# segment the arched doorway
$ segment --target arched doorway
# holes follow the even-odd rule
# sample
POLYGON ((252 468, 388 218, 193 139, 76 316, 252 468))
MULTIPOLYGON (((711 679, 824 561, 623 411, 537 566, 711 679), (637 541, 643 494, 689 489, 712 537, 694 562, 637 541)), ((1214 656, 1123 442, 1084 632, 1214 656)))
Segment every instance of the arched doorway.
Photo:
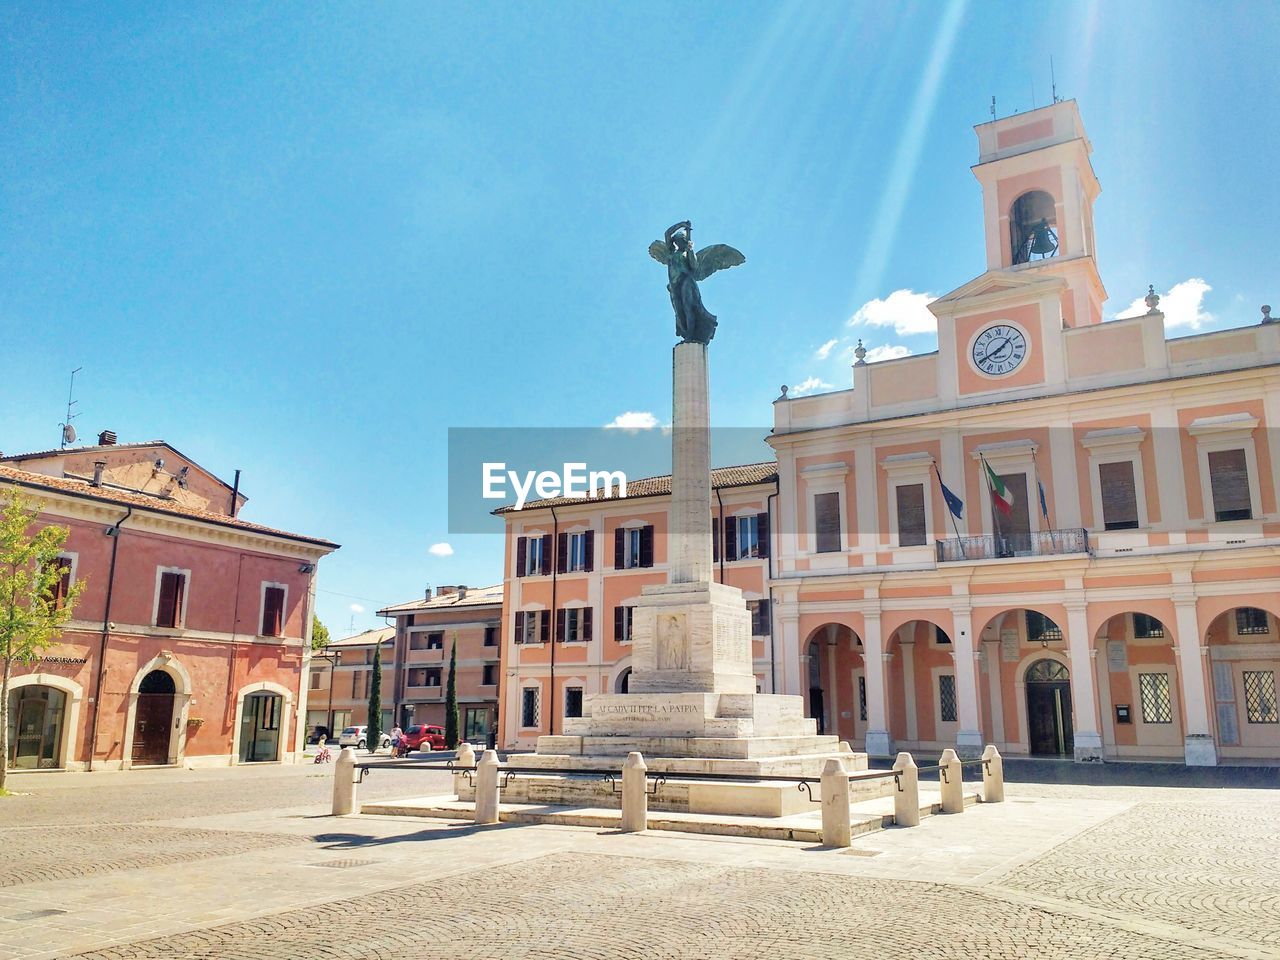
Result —
POLYGON ((615 682, 615 692, 624 694, 629 692, 629 680, 631 673, 631 668, 628 667, 619 674, 615 682))
POLYGON ((269 692, 258 692, 245 696, 242 709, 239 748, 239 761, 244 763, 255 762, 271 762, 279 760, 280 739, 284 701, 280 694, 269 692))
POLYGON ((8 767, 16 769, 48 769, 64 766, 63 747, 67 696, 63 691, 48 686, 33 684, 10 690, 8 718, 8 767))
POLYGON ((132 763, 136 765, 160 765, 170 763, 171 728, 173 724, 176 687, 172 676, 164 670, 156 669, 145 675, 138 689, 131 756, 132 763))
POLYGON ((1045 658, 1036 661, 1028 667, 1025 677, 1029 746, 1029 753, 1036 756, 1074 756, 1074 749, 1069 672, 1067 667, 1059 661, 1045 658))
POLYGON ((808 701, 809 707, 808 716, 816 720, 818 734, 823 735, 826 731, 826 702, 823 683, 823 659, 822 654, 823 646, 816 637, 810 643, 808 649, 808 701))
POLYGON ((1255 607, 1236 607, 1221 614, 1212 621, 1205 635, 1211 670, 1212 710, 1220 756, 1234 759, 1274 759, 1280 756, 1280 657, 1277 653, 1277 640, 1280 636, 1280 619, 1270 611, 1255 607))

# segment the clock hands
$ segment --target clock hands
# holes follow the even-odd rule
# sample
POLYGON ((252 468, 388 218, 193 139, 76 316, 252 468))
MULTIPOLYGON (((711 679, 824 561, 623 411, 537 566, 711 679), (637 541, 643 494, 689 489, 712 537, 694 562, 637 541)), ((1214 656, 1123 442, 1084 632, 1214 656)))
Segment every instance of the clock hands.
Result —
POLYGON ((974 358, 976 363, 981 364, 985 362, 989 359, 999 359, 1006 349, 1011 343, 1011 337, 1007 336, 998 341, 997 347, 990 347, 982 356, 974 358))

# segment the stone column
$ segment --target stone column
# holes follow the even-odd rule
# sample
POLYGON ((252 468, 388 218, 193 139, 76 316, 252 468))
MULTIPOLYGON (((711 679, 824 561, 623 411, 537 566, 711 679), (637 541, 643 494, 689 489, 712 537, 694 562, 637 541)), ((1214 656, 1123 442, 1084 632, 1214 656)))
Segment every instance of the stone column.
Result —
POLYGON ((1070 664, 1070 683, 1072 695, 1074 739, 1074 753, 1076 761, 1103 761, 1103 748, 1098 721, 1098 711, 1086 604, 1082 599, 1066 602, 1068 652, 1070 664))
POLYGON ((1216 766, 1218 759, 1210 719, 1204 660, 1205 649, 1202 644, 1195 596, 1179 596, 1174 598, 1177 634, 1176 658, 1181 674, 1183 697, 1185 707, 1184 726, 1184 740, 1185 762, 1187 766, 1216 766))
POLYGON ((644 832, 647 828, 647 767, 640 752, 632 751, 628 755, 622 770, 621 832, 644 832))
POLYGON ((887 665, 881 629, 881 617, 879 612, 864 614, 864 628, 862 634, 867 694, 867 724, 865 748, 867 753, 874 756, 889 756, 893 750, 887 724, 887 665))
POLYGON ((479 824, 495 824, 499 822, 500 816, 499 799, 500 795, 499 778, 499 763, 496 751, 487 749, 476 767, 475 784, 474 823, 479 824))
POLYGON ((986 655, 989 697, 991 705, 990 727, 991 739, 1000 743, 1005 743, 1004 710, 1001 682, 1002 674, 1002 660, 1000 642, 996 641, 983 641, 986 655))
POLYGON ((335 776, 331 811, 332 815, 349 815, 355 810, 357 803, 357 785, 355 781, 355 770, 356 756, 352 747, 343 747, 335 763, 335 776))
POLYGON ((914 633, 911 639, 906 638, 899 628, 899 648, 902 664, 906 726, 906 741, 917 744, 918 738, 918 705, 916 701, 914 668, 915 662, 915 644, 914 633))
POLYGON ((682 342, 673 349, 672 491, 669 536, 669 583, 699 583, 712 580, 711 537, 711 502, 708 361, 706 344, 682 342))
POLYGON ((833 847, 849 847, 851 843, 850 791, 848 775, 843 760, 837 757, 827 758, 821 777, 822 831, 823 845, 833 847))
POLYGON ((983 737, 980 723, 976 671, 976 650, 972 633, 970 609, 966 607, 952 608, 953 620, 953 632, 952 643, 955 662, 958 718, 957 748, 965 757, 978 757, 983 746, 983 737))

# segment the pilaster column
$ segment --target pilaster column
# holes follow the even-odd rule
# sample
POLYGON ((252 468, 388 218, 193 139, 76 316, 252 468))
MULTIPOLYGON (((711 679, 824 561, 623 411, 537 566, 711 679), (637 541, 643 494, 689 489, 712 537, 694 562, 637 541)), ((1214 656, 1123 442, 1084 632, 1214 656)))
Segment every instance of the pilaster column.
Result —
POLYGON ((908 742, 914 743, 919 740, 918 729, 918 706, 915 694, 914 659, 915 637, 909 640, 902 637, 900 630, 899 640, 901 656, 903 662, 904 702, 906 722, 906 738, 908 742))
POLYGON ((802 660, 799 637, 799 604, 793 599, 781 601, 777 605, 778 625, 780 632, 779 642, 780 649, 776 651, 780 690, 776 691, 783 694, 804 697, 807 706, 807 661, 802 660))
POLYGON ((1067 637, 1073 707, 1074 751, 1076 761, 1103 761, 1102 739, 1099 730, 1097 701, 1085 600, 1067 600, 1067 637))
POLYGON ((1208 650, 1203 646, 1195 595, 1174 596, 1177 637, 1176 659, 1181 675, 1184 706, 1184 741, 1185 763, 1189 766, 1217 766, 1218 758, 1210 720, 1204 659, 1208 650))
POLYGON ((881 614, 877 611, 864 614, 864 628, 862 633, 867 693, 867 728, 865 749, 868 754, 876 756, 892 756, 893 748, 887 724, 887 658, 881 627, 881 614))
POLYGON ((992 742, 1005 746, 1004 715, 1001 682, 1001 655, 1000 642, 996 641, 984 641, 987 667, 989 698, 991 706, 991 716, 990 721, 992 742))
POLYGON ((980 723, 976 673, 976 650, 972 632, 970 607, 966 605, 952 607, 953 627, 952 645, 955 662, 956 689, 959 726, 957 734, 957 753, 966 758, 979 756, 983 746, 983 737, 980 723))

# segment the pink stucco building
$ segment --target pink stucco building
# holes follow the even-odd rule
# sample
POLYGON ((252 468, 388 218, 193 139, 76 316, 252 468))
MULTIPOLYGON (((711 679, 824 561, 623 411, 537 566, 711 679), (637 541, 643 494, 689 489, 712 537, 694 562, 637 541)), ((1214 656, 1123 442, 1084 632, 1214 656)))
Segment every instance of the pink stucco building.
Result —
POLYGON ((60 642, 35 665, 16 668, 10 696, 9 764, 17 769, 118 769, 146 765, 217 765, 259 761, 288 761, 301 754, 311 627, 317 562, 338 547, 327 540, 280 531, 239 518, 243 495, 165 442, 118 444, 106 434, 99 445, 0 458, 0 498, 19 491, 41 505, 40 520, 70 529, 63 560, 67 582, 84 581, 85 589, 60 642))
MULTIPOLYGON (((1003 753, 1100 759, 1161 758, 1195 764, 1280 759, 1280 557, 1280 326, 1268 318, 1232 329, 1172 338, 1153 294, 1143 314, 1105 322, 1093 209, 1100 192, 1078 106, 1069 100, 976 127, 986 271, 928 305, 937 322, 938 350, 881 363, 856 362, 849 390, 775 401, 771 443, 778 458, 727 502, 735 516, 761 511, 757 526, 769 563, 730 563, 725 575, 767 605, 769 622, 754 653, 762 690, 803 696, 822 728, 875 755, 997 744, 1003 753)), ((656 496, 572 504, 537 503, 504 514, 507 531, 503 744, 526 746, 574 708, 580 693, 618 689, 628 657, 611 619, 646 582, 664 582, 666 506, 656 496), (648 565, 636 572, 614 554, 615 537, 650 526, 648 565), (562 555, 582 556, 566 537, 584 537, 594 568, 565 570, 562 555)))

